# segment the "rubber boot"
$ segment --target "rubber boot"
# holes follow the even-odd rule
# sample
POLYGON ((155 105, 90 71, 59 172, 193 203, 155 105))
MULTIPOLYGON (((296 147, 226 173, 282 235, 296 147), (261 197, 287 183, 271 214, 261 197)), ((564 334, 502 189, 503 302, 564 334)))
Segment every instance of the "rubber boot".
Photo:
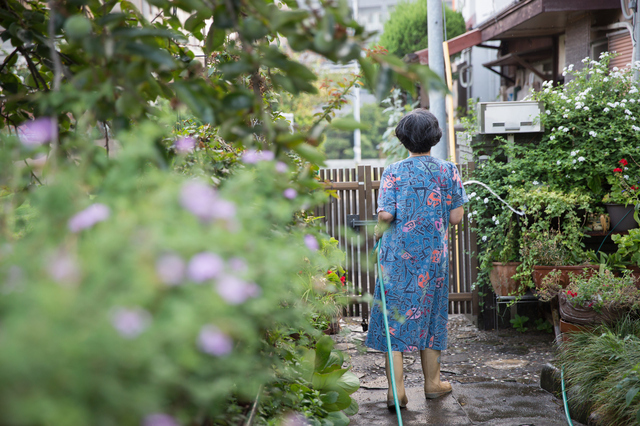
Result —
POLYGON ((425 378, 425 397, 428 399, 434 399, 453 391, 450 383, 446 381, 440 381, 440 350, 426 349, 420 351, 422 367, 425 378))
MULTIPOLYGON (((408 401, 404 385, 403 362, 403 353, 398 351, 393 351, 392 353, 394 370, 394 375, 398 400, 401 408, 406 408, 408 401)), ((392 385, 390 373, 388 354, 385 354, 385 366, 387 378, 389 386, 387 398, 387 406, 390 411, 395 411, 395 405, 393 397, 392 385)))

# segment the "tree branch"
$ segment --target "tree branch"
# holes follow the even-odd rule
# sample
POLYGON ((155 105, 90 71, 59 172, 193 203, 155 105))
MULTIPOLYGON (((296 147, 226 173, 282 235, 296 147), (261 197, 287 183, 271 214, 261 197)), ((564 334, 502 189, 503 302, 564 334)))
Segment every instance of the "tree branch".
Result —
POLYGON ((18 52, 19 48, 15 48, 12 53, 7 56, 0 67, 0 73, 4 68, 5 66, 12 58, 18 52))
POLYGON ((46 83, 42 77, 39 73, 32 60, 22 46, 17 48, 24 57, 27 63, 29 69, 34 79, 34 81, 38 90, 40 89, 39 82, 43 85, 43 90, 48 91, 49 89, 46 83))

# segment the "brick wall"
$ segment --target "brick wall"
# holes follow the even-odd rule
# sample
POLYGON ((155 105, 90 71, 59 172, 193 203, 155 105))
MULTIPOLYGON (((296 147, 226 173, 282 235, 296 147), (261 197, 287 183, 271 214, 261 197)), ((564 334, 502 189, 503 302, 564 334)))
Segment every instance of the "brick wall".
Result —
POLYGON ((579 13, 581 14, 570 17, 567 23, 566 30, 565 55, 565 66, 573 64, 575 69, 581 69, 584 65, 581 61, 586 57, 590 56, 590 49, 591 17, 590 13, 579 13))

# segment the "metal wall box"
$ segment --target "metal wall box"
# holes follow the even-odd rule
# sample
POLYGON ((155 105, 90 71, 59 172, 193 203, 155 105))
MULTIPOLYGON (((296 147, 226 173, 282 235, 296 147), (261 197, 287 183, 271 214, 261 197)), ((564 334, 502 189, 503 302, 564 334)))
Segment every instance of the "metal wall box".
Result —
POLYGON ((480 127, 480 134, 508 134, 519 133, 542 132, 544 131, 540 123, 540 115, 544 109, 544 104, 541 102, 523 101, 516 101, 512 102, 483 102, 478 104, 478 120, 480 127))

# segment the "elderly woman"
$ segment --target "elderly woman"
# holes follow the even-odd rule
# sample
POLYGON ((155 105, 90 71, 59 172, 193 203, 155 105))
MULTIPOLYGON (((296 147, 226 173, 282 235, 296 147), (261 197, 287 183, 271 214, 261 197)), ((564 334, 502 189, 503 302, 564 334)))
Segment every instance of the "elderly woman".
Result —
MULTIPOLYGON (((384 281, 395 376, 399 403, 403 409, 407 403, 403 374, 403 352, 419 351, 425 380, 424 390, 427 399, 436 398, 451 391, 451 384, 440 381, 440 353, 447 345, 448 301, 448 224, 459 224, 463 216, 463 204, 468 201, 457 169, 453 163, 430 156, 431 148, 438 143, 442 134, 435 116, 424 109, 417 109, 404 116, 395 129, 396 135, 410 154, 408 158, 390 165, 383 172, 378 201, 378 225, 376 229, 376 239, 382 238, 380 258, 384 281)), ((375 291, 366 346, 386 352, 387 348, 380 298, 380 287, 378 282, 375 291)), ((390 410, 395 409, 391 389, 388 357, 385 357, 389 387, 387 403, 390 410)))

